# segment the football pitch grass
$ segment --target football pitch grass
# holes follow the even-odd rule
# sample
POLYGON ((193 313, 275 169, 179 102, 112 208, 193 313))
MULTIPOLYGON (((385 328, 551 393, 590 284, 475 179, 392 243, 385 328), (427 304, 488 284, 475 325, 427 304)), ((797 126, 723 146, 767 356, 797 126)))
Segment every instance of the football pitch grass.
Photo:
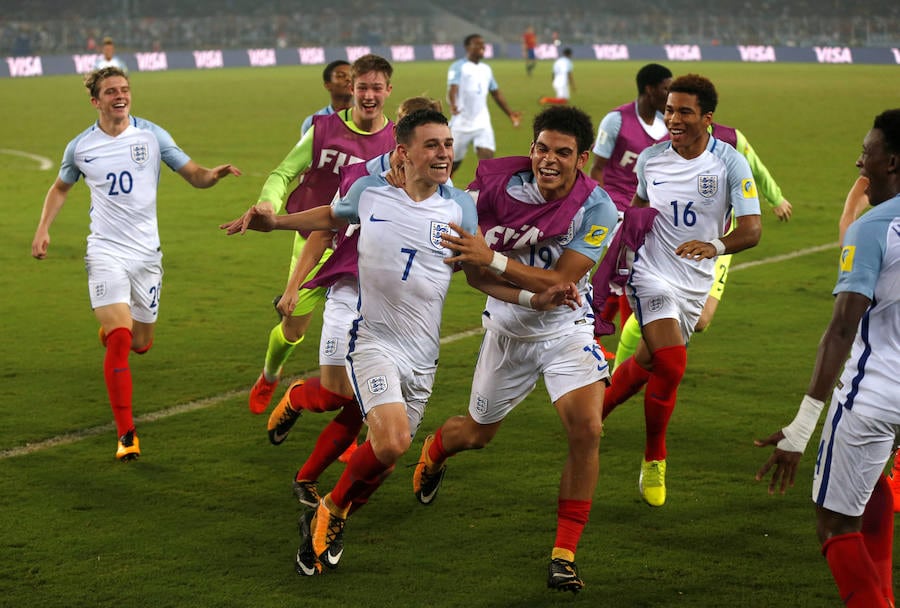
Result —
MULTIPOLYGON (((546 568, 554 536, 557 485, 566 453, 564 432, 541 386, 513 412, 490 447, 453 458, 438 501, 427 509, 415 501, 409 480, 424 437, 449 416, 464 413, 478 346, 482 297, 456 276, 445 308, 444 339, 434 395, 414 445, 369 505, 348 521, 341 567, 320 577, 300 578, 293 571, 299 509, 291 494, 290 480, 330 416, 305 415, 281 447, 267 444, 264 416, 251 416, 246 405, 247 391, 259 373, 269 330, 277 319, 270 303, 286 281, 290 234, 225 237, 216 227, 252 204, 267 174, 297 140, 302 118, 326 103, 320 67, 133 73, 133 114, 163 125, 190 156, 206 167, 231 161, 245 172, 209 190, 194 190, 166 168, 160 181, 159 212, 166 275, 155 345, 147 356, 130 358, 143 457, 127 466, 114 461, 115 442, 83 267, 88 205, 87 187, 77 184, 52 228, 48 260, 31 260, 30 246, 44 195, 54 178, 65 143, 96 119, 78 76, 0 80, 0 101, 6 113, 0 139, 0 178, 6 234, 0 251, 3 330, 0 413, 0 606, 269 606, 523 607, 580 604, 631 607, 686 606, 838 606, 840 600, 816 541, 809 493, 814 455, 808 450, 794 486, 785 496, 772 497, 752 477, 769 453, 751 444, 789 421, 808 383, 818 341, 830 317, 837 258, 837 221, 845 194, 856 176, 854 164, 874 115, 900 100, 896 67, 671 63, 672 72, 707 74, 720 91, 719 121, 742 129, 794 205, 793 221, 781 225, 765 206, 761 245, 736 257, 723 301, 709 331, 694 338, 669 434, 668 502, 658 510, 643 505, 636 489, 644 436, 640 398, 623 405, 607 421, 594 507, 576 556, 587 588, 576 598, 546 590, 546 568), (21 152, 52 160, 49 171, 21 152)), ((634 74, 643 63, 576 63, 574 101, 598 123, 606 111, 635 97, 634 74)), ((534 117, 538 97, 552 92, 549 62, 528 79, 521 61, 495 61, 495 75, 512 107, 534 117)), ((389 113, 408 95, 444 97, 447 63, 396 64, 389 113)), ((513 128, 492 103, 499 155, 526 153, 531 130, 513 128)), ((316 372, 319 320, 284 370, 291 378, 316 372)), ((474 172, 471 153, 454 181, 464 187, 474 172)), ((337 463, 322 477, 320 487, 330 489, 344 466, 337 463)))

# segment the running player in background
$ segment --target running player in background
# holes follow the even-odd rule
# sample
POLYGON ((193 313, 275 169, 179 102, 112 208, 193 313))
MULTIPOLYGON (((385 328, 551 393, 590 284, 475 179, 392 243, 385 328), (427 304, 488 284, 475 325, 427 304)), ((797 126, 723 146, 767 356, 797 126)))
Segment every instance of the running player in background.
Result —
POLYGON ((161 248, 157 220, 157 192, 162 162, 196 188, 209 188, 228 175, 240 175, 240 170, 228 164, 208 169, 198 165, 181 150, 168 132, 151 122, 131 115, 131 91, 128 76, 119 67, 105 67, 88 75, 85 80, 91 103, 98 112, 98 121, 73 139, 66 147, 58 176, 46 195, 41 216, 32 244, 32 256, 40 260, 46 258, 50 242, 49 229, 66 201, 70 189, 82 175, 90 191, 90 228, 85 259, 92 308, 100 326, 100 340, 105 349, 104 374, 118 438, 116 456, 120 461, 133 460, 141 454, 133 419, 132 400, 133 383, 129 363, 129 350, 142 355, 151 348, 158 314, 163 273, 161 248))
POLYGON ((323 86, 330 94, 330 103, 313 114, 305 118, 301 125, 301 137, 307 132, 312 125, 314 116, 321 115, 329 115, 352 106, 353 98, 353 89, 350 63, 344 60, 337 60, 328 64, 323 71, 323 86))
POLYGON ((486 96, 491 95, 497 104, 510 119, 514 127, 518 127, 521 119, 521 112, 511 110, 494 77, 491 67, 483 61, 485 46, 483 37, 478 34, 471 34, 465 38, 464 44, 467 58, 455 61, 448 70, 448 97, 451 113, 450 127, 454 138, 454 161, 452 171, 456 171, 464 158, 470 145, 474 146, 476 155, 479 160, 493 158, 496 147, 495 138, 486 96))
POLYGON ((536 66, 536 56, 537 38, 533 26, 528 26, 522 36, 523 42, 523 56, 525 59, 526 72, 529 77, 533 75, 533 72, 536 66))
POLYGON ((540 104, 564 105, 568 103, 571 96, 571 92, 575 90, 575 85, 573 73, 574 67, 571 59, 572 55, 571 47, 563 50, 562 55, 554 62, 552 71, 553 75, 552 85, 555 91, 555 97, 542 97, 539 101, 540 104))

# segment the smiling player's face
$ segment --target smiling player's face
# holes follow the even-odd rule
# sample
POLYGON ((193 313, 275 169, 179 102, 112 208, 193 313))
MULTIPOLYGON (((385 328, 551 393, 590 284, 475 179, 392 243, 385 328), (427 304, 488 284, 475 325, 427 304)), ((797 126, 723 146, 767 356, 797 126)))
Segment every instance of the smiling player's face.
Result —
POLYGON ((405 148, 406 162, 406 179, 412 181, 423 181, 429 184, 444 184, 449 179, 453 161, 453 139, 448 125, 437 123, 426 123, 415 128, 411 141, 405 148))
POLYGON ((98 88, 99 92, 97 98, 91 98, 91 103, 99 112, 102 118, 115 120, 127 118, 130 111, 131 96, 129 82, 124 76, 111 76, 102 80, 98 88))
POLYGON ((370 72, 358 75, 353 83, 353 91, 356 110, 359 114, 360 121, 373 121, 383 116, 384 105, 391 92, 392 88, 385 74, 381 72, 370 72))

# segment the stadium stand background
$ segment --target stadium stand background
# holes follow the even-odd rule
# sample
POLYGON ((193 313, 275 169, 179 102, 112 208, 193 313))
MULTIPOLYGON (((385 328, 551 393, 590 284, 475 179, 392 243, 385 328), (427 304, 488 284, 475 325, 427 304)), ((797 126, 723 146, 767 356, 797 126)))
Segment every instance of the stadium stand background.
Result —
POLYGON ((389 3, 358 0, 334 0, 328 3, 279 0, 200 0, 190 3, 173 0, 115 0, 89 3, 81 0, 4 0, 0 22, 0 53, 11 56, 95 52, 104 36, 113 36, 120 51, 184 50, 210 48, 287 48, 300 46, 458 43, 465 34, 478 31, 492 42, 516 43, 527 26, 534 26, 540 43, 552 42, 555 33, 562 44, 620 43, 639 44, 693 44, 716 45, 761 44, 783 46, 837 45, 855 47, 885 47, 900 44, 900 2, 881 0, 853 3, 843 0, 801 0, 752 2, 748 0, 633 0, 625 2, 575 0, 549 9, 544 1, 520 0, 513 7, 473 0, 436 3, 397 0, 389 3))

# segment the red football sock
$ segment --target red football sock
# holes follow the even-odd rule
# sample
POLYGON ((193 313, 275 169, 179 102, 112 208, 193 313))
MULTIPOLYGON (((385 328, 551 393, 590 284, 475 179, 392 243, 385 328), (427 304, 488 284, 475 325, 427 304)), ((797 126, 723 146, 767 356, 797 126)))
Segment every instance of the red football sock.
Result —
POLYGON ((318 413, 337 410, 355 401, 354 397, 346 397, 332 392, 321 386, 320 377, 314 377, 307 380, 302 384, 292 387, 289 399, 291 406, 295 409, 302 409, 318 413))
POLYGON ((615 316, 619 311, 620 297, 611 293, 605 301, 603 309, 601 313, 601 319, 610 323, 614 321, 615 316))
POLYGON ((355 442, 363 423, 362 415, 356 401, 344 408, 320 433, 312 452, 297 473, 296 479, 305 481, 318 480, 319 476, 342 454, 351 443, 355 442))
POLYGON ((437 465, 441 465, 444 461, 452 455, 446 452, 443 445, 442 427, 439 427, 434 435, 434 439, 430 445, 428 450, 427 455, 431 462, 437 465))
POLYGON ((876 568, 867 550, 861 533, 857 532, 830 537, 823 545, 822 549, 838 588, 841 598, 848 608, 871 608, 888 607, 887 600, 882 593, 876 568))
POLYGON ((135 348, 131 349, 137 354, 141 355, 145 354, 150 350, 153 345, 153 340, 151 339, 149 343, 142 348, 135 348))
POLYGON ((565 549, 575 553, 584 528, 588 520, 592 502, 583 500, 559 499, 558 503, 556 539, 553 547, 565 549))
POLYGON ((890 476, 888 479, 894 498, 894 508, 895 512, 900 512, 900 450, 897 450, 895 454, 890 476))
POLYGON ((394 470, 394 466, 390 466, 375 482, 365 482, 365 488, 354 498, 347 515, 348 517, 367 504, 369 498, 383 482, 394 470))
POLYGON ((104 360, 104 373, 109 399, 117 430, 117 435, 121 436, 134 428, 132 409, 132 381, 128 359, 132 340, 132 333, 128 328, 120 327, 115 329, 106 336, 106 354, 104 360))
POLYGON ((617 406, 626 401, 640 390, 650 377, 650 372, 639 366, 632 356, 630 357, 616 367, 612 377, 610 386, 606 388, 603 403, 603 420, 607 417, 617 406))
POLYGON ((679 345, 658 349, 652 354, 653 370, 647 382, 644 399, 646 434, 645 461, 662 460, 666 458, 666 447, 665 443, 667 426, 675 406, 678 387, 685 372, 687 359, 685 345, 679 345))
POLYGON ((882 593, 893 603, 894 599, 892 576, 892 565, 894 518, 894 499, 888 478, 882 475, 877 482, 863 514, 861 531, 866 548, 873 562, 880 581, 882 593))
POLYGON ((353 501, 362 496, 369 497, 386 477, 385 473, 393 466, 381 463, 376 457, 370 441, 366 440, 356 451, 330 494, 331 500, 338 509, 347 510, 353 501), (375 488, 371 487, 375 483, 375 488))

